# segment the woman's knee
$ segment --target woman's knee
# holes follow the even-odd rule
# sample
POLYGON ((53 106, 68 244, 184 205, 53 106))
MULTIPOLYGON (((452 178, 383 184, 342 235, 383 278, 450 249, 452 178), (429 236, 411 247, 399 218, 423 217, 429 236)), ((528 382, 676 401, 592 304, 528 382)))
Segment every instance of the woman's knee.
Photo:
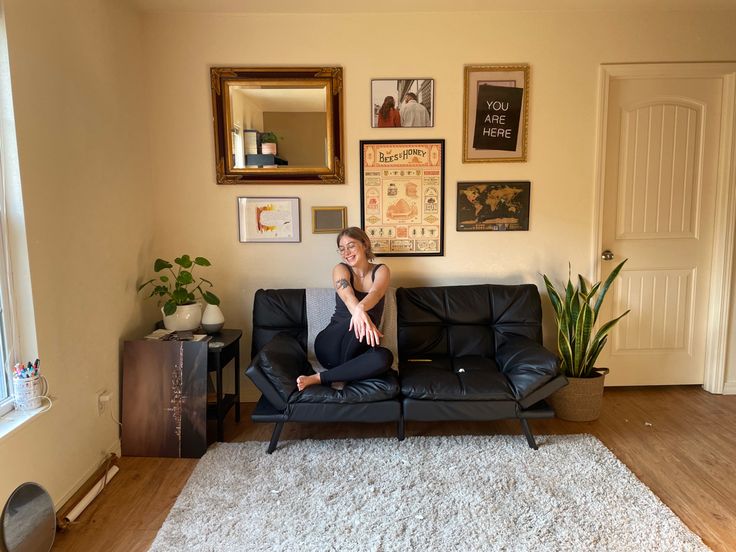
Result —
POLYGON ((388 349, 384 347, 375 347, 370 350, 375 355, 377 360, 376 363, 386 368, 390 368, 393 362, 394 357, 392 352, 388 349))

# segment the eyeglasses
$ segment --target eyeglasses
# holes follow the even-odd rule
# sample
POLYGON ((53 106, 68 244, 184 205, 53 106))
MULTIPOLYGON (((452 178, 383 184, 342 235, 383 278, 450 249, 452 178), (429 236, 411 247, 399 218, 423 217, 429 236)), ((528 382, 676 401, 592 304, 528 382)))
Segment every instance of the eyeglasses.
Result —
POLYGON ((341 246, 337 249, 338 254, 343 255, 344 255, 349 252, 353 252, 356 248, 358 243, 356 242, 351 242, 344 246, 345 247, 341 246))

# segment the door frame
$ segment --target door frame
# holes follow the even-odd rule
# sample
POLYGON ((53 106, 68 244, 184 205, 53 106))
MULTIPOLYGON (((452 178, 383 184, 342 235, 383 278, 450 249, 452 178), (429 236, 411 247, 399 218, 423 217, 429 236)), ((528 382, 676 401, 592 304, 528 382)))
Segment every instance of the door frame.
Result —
POLYGON ((732 280, 734 237, 734 221, 736 217, 736 137, 736 62, 673 62, 664 63, 601 64, 599 71, 598 105, 596 126, 597 130, 595 156, 593 232, 595 237, 591 254, 591 272, 599 281, 601 272, 600 253, 602 249, 603 234, 602 221, 604 193, 603 194, 609 89, 612 80, 619 79, 654 78, 691 78, 695 77, 718 78, 722 80, 722 121, 719 144, 714 226, 711 261, 710 294, 708 302, 703 388, 711 393, 720 394, 724 392, 732 280))

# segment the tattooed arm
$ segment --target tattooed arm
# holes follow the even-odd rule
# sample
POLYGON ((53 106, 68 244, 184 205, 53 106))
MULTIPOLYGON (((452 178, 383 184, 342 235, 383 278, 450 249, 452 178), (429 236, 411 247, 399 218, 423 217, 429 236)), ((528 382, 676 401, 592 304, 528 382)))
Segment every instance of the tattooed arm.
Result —
POLYGON ((333 284, 336 291, 352 314, 359 302, 355 296, 354 291, 350 284, 350 271, 344 264, 340 263, 333 270, 333 284))

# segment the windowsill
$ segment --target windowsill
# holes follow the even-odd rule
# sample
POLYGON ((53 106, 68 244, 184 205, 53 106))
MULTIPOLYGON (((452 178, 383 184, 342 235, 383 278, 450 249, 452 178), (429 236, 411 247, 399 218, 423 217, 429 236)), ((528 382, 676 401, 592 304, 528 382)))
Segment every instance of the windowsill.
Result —
POLYGON ((14 409, 1 417, 0 418, 0 441, 28 422, 45 412, 49 409, 48 405, 43 405, 43 406, 33 410, 25 411, 21 411, 14 409))

